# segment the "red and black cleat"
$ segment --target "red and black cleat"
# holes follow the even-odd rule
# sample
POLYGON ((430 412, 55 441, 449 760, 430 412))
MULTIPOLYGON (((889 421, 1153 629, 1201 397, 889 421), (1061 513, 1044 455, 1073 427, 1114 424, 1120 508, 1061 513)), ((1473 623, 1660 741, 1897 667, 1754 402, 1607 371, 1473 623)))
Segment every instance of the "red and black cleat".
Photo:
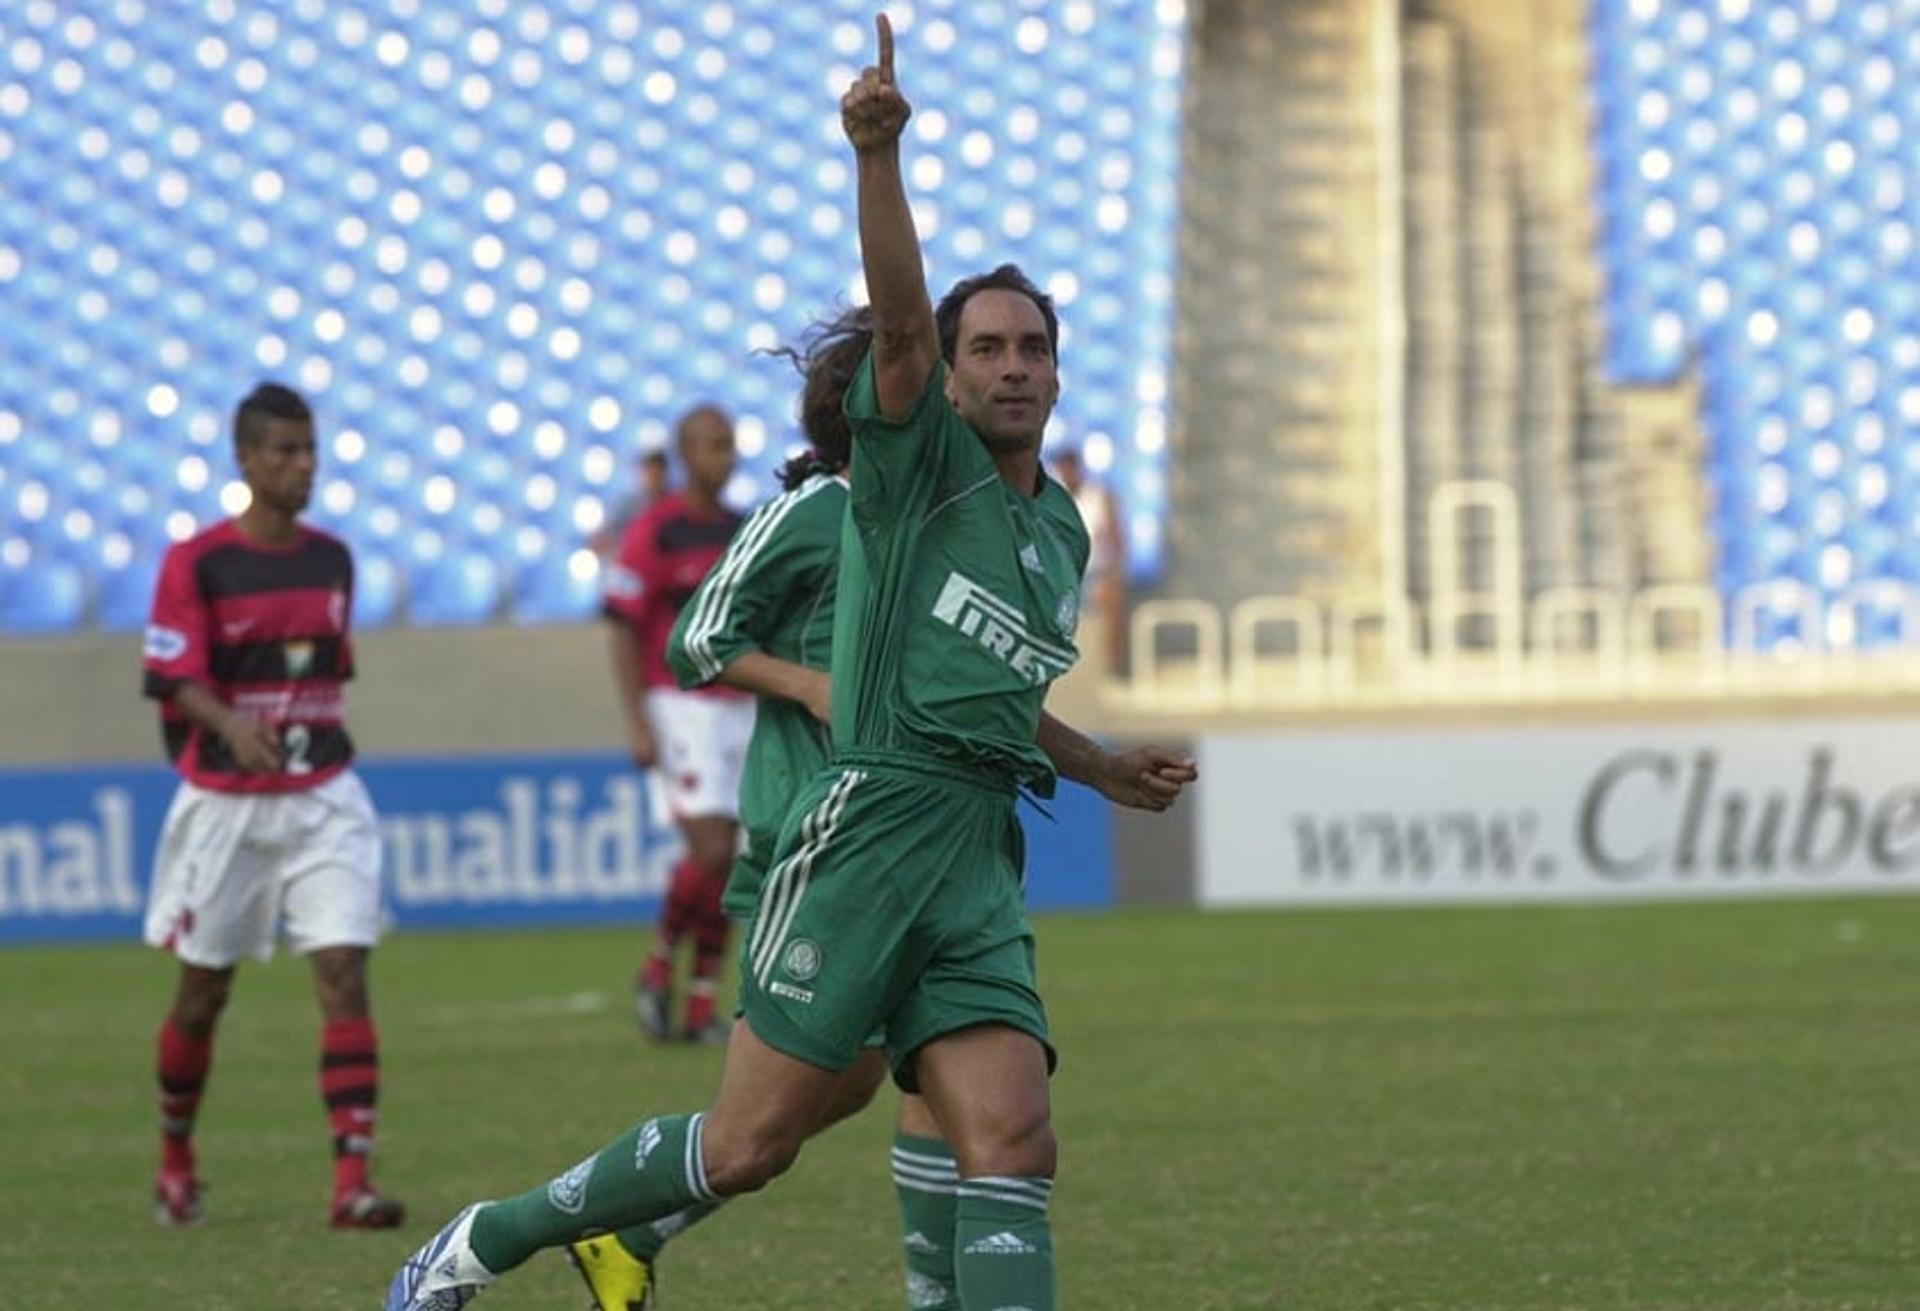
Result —
POLYGON ((192 1172, 162 1171, 155 1179, 155 1218, 161 1225, 169 1227, 188 1227, 201 1224, 205 1218, 200 1186, 192 1172))
POLYGON ((733 1025, 728 1021, 714 1016, 696 1028, 690 1028, 682 1035, 684 1040, 689 1043, 724 1047, 729 1043, 733 1025))
POLYGON ((650 987, 642 980, 636 987, 636 1015, 642 1032, 650 1039, 657 1042, 671 1041, 675 1035, 671 1019, 672 996, 670 991, 650 987))
POLYGON ((331 1226, 336 1229, 365 1230, 378 1230, 396 1228, 404 1222, 405 1206, 397 1200, 380 1194, 367 1187, 335 1197, 331 1213, 331 1226))

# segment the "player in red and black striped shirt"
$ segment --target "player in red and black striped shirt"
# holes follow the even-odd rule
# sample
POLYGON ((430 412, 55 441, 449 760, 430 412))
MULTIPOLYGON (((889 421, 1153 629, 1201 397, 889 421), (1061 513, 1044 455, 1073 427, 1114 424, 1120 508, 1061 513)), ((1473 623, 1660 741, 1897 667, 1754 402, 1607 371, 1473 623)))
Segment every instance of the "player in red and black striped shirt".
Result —
POLYGON ((368 1177, 377 1099, 377 1040, 369 1009, 366 963, 382 925, 380 838, 371 801, 351 766, 353 747, 344 725, 342 684, 354 673, 350 625, 354 565, 345 544, 298 521, 310 498, 317 465, 313 414, 298 393, 268 382, 242 400, 234 422, 235 453, 251 497, 244 512, 168 549, 145 641, 145 692, 160 702, 166 752, 183 777, 166 819, 155 864, 144 936, 181 961, 177 992, 158 1039, 163 1151, 156 1187, 159 1219, 173 1225, 197 1222, 202 1214, 191 1134, 210 1064, 214 1031, 242 957, 271 958, 278 929, 311 961, 323 1020, 320 1083, 336 1147, 332 1224, 344 1228, 389 1228, 401 1222, 402 1206, 372 1189, 368 1177))
POLYGON ((633 757, 641 769, 653 768, 686 841, 686 853, 673 872, 657 928, 656 943, 635 981, 641 1026, 657 1040, 675 1036, 669 1013, 674 951, 682 936, 693 939, 693 957, 688 1002, 679 1035, 699 1041, 724 1041, 729 1027, 716 1015, 716 996, 731 928, 720 901, 739 842, 738 787, 755 716, 751 698, 718 684, 682 691, 666 662, 666 646, 677 616, 724 551, 742 519, 720 500, 736 464, 733 425, 722 410, 705 404, 688 412, 678 424, 677 445, 687 485, 650 505, 628 527, 608 572, 603 609, 613 626, 613 660, 633 757))

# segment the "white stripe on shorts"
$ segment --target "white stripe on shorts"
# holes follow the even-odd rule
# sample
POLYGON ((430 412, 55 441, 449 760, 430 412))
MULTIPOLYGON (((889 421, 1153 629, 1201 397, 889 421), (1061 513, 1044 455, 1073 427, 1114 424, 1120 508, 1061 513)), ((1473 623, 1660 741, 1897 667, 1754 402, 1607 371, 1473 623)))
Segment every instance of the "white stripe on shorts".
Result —
POLYGON ((807 822, 812 837, 776 869, 760 909, 767 922, 755 927, 760 946, 754 961, 756 978, 762 988, 766 987, 805 893, 815 859, 831 843, 853 788, 868 776, 860 771, 845 771, 807 822))

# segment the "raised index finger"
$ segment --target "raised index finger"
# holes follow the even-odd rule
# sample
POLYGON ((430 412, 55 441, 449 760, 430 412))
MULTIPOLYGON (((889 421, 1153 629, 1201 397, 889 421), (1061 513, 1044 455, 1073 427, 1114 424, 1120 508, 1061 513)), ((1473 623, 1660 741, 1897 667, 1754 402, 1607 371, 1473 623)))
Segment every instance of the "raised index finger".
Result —
POLYGON ((878 47, 878 67, 881 78, 884 82, 890 83, 894 81, 894 40, 890 20, 883 11, 876 16, 876 24, 878 47))

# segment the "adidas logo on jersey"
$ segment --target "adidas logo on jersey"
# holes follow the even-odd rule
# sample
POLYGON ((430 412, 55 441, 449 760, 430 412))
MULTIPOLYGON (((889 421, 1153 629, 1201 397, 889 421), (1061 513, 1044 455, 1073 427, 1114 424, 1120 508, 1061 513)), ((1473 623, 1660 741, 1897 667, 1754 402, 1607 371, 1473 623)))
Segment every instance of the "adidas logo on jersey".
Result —
POLYGON ((1072 649, 1034 636, 1028 629, 1023 611, 956 571, 950 573, 933 608, 932 616, 958 629, 1038 687, 1066 674, 1078 657, 1072 649))
POLYGON ((940 1247, 920 1231, 913 1231, 906 1236, 903 1241, 904 1248, 909 1251, 938 1251, 940 1247))
POLYGON ((963 1252, 968 1255, 1012 1255, 1033 1254, 1037 1249, 1010 1231, 1002 1231, 982 1238, 967 1246, 963 1252))

